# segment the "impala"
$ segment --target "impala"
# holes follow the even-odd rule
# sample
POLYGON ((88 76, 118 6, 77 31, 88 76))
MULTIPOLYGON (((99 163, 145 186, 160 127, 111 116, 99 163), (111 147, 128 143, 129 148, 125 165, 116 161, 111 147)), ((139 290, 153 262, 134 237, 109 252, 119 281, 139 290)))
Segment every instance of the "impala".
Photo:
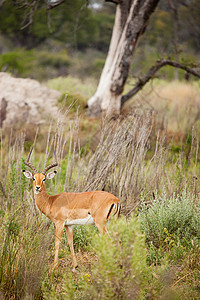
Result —
POLYGON ((55 163, 46 167, 40 174, 36 169, 29 161, 33 148, 32 148, 25 162, 25 163, 33 172, 23 170, 24 175, 28 178, 33 180, 34 184, 34 189, 35 201, 38 209, 54 223, 56 228, 55 249, 54 268, 58 262, 58 255, 61 238, 62 238, 63 228, 66 230, 68 243, 71 251, 73 267, 73 271, 75 271, 77 267, 77 262, 74 250, 73 241, 73 225, 78 225, 95 224, 100 232, 106 233, 107 231, 106 225, 111 216, 115 215, 119 215, 120 207, 119 199, 110 193, 102 191, 93 191, 77 193, 69 193, 65 192, 52 196, 47 193, 44 180, 53 178, 57 172, 55 171, 47 173, 51 168, 58 166, 56 155, 54 150, 55 163))

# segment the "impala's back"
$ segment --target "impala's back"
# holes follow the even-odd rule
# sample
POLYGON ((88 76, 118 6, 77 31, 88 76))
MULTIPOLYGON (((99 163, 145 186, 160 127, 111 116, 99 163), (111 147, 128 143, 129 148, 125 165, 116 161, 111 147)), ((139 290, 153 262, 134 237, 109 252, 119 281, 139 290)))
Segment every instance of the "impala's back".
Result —
POLYGON ((119 203, 119 199, 113 195, 107 192, 101 191, 90 191, 92 192, 72 193, 62 193, 58 195, 50 196, 49 199, 51 203, 51 214, 54 215, 55 221, 60 220, 67 225, 80 225, 91 224, 102 223, 106 223, 113 214, 119 215, 120 206, 119 203))

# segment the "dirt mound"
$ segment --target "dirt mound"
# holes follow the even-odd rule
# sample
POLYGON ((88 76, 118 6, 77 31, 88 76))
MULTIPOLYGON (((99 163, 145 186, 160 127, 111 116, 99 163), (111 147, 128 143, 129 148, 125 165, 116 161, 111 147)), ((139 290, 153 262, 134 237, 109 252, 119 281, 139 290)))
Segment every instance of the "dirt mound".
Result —
POLYGON ((15 78, 6 73, 0 72, 0 126, 4 128, 12 128, 10 127, 19 128, 26 124, 39 125, 45 123, 49 119, 58 117, 58 109, 56 105, 58 99, 61 95, 61 93, 43 86, 38 82, 36 80, 28 79, 15 78))

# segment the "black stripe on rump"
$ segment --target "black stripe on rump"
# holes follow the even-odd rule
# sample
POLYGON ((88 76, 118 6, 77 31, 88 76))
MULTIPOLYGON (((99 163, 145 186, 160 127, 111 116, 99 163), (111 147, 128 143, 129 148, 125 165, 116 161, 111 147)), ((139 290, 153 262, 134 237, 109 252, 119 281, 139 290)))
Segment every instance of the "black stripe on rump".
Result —
POLYGON ((114 204, 114 202, 111 206, 107 216, 107 220, 108 219, 112 211, 114 204))

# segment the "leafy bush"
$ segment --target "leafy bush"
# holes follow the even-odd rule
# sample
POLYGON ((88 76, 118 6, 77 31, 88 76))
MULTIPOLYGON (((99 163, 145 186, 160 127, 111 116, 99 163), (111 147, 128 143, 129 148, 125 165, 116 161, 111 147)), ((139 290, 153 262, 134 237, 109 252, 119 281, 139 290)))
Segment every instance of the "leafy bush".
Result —
POLYGON ((57 53, 41 50, 33 50, 15 49, 17 50, 0 55, 0 70, 8 71, 17 76, 24 77, 29 77, 41 80, 55 76, 57 76, 61 73, 65 75, 67 74, 67 68, 69 65, 69 58, 67 52, 63 50, 56 52, 57 53))
POLYGON ((3 54, 0 55, 0 70, 8 71, 14 74, 15 75, 20 75, 22 76, 27 72, 31 65, 34 59, 34 58, 31 51, 20 50, 17 50, 3 54))
POLYGON ((156 196, 156 198, 150 205, 146 205, 144 200, 142 204, 141 212, 139 213, 139 217, 141 225, 142 230, 146 236, 146 240, 150 250, 153 260, 163 256, 161 251, 157 249, 163 248, 167 249, 172 248, 177 246, 177 249, 176 253, 178 257, 182 254, 177 250, 181 251, 181 246, 184 248, 192 248, 197 241, 198 244, 198 237, 200 233, 200 213, 199 206, 194 196, 189 193, 184 192, 181 196, 177 195, 173 195, 173 197, 167 199, 166 195, 156 196))
MULTIPOLYGON (((85 251, 89 249, 90 247, 90 236, 89 232, 91 231, 94 234, 98 232, 97 228, 92 226, 88 232, 88 230, 86 226, 74 226, 73 231, 73 240, 75 251, 85 251)), ((90 225, 87 226, 91 227, 90 225)), ((66 240, 67 242, 67 237, 66 240)))
POLYGON ((65 66, 65 67, 69 66, 69 58, 67 52, 64 50, 57 52, 56 53, 43 50, 44 51, 36 51, 35 49, 35 53, 38 60, 38 63, 42 66, 46 67, 50 67, 50 66, 58 69, 65 66))
POLYGON ((70 105, 71 107, 70 111, 77 112, 77 110, 82 111, 85 109, 87 102, 85 98, 79 94, 74 94, 66 93, 65 95, 64 93, 58 101, 59 107, 60 105, 63 109, 63 106, 68 108, 70 105))
MULTIPOLYGON (((91 246, 96 258, 92 264, 92 272, 87 273, 85 272, 74 279, 70 274, 65 280, 65 285, 64 289, 66 299, 140 299, 148 292, 149 295, 159 293, 159 275, 154 274, 157 280, 153 281, 153 274, 155 271, 152 267, 151 271, 146 263, 145 237, 140 230, 138 220, 132 216, 128 221, 123 215, 120 219, 113 221, 109 224, 109 235, 94 234, 88 228, 91 238, 91 246), (148 281, 152 279, 153 285, 149 285, 148 281)), ((161 270, 157 270, 158 274, 161 270)))
POLYGON ((90 298, 101 299, 113 299, 117 298, 124 299, 132 299, 140 295, 142 285, 145 285, 147 278, 146 262, 145 239, 141 233, 136 219, 132 218, 127 222, 125 218, 121 217, 116 223, 112 223, 109 229, 111 233, 111 238, 107 235, 101 236, 97 235, 92 237, 92 242, 93 248, 98 258, 98 263, 93 266, 93 271, 91 277, 92 286, 88 290, 88 294, 90 298))
POLYGON ((60 77, 49 80, 46 84, 49 88, 52 88, 58 90, 64 94, 68 93, 74 95, 78 94, 79 96, 79 98, 81 94, 81 97, 88 98, 92 96, 92 95, 95 91, 95 86, 94 82, 91 78, 87 78, 89 79, 83 81, 77 78, 70 76, 66 76, 68 77, 60 77))

